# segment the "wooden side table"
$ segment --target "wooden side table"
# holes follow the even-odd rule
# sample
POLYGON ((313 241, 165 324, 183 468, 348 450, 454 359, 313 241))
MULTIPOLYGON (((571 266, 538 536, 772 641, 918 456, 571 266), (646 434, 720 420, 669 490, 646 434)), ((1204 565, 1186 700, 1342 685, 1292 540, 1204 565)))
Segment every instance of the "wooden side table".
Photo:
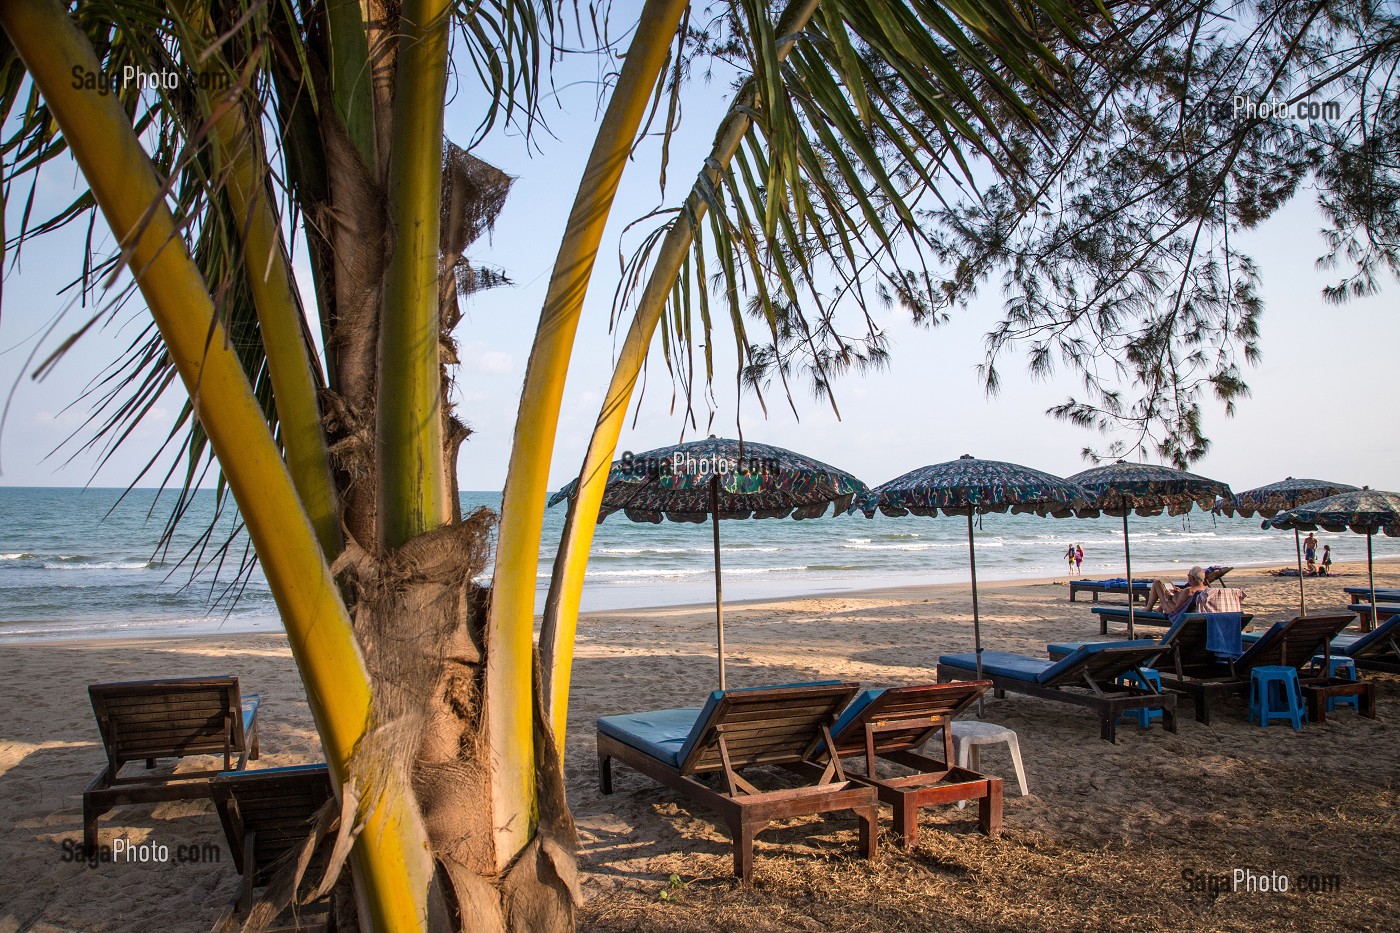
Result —
POLYGON ((1368 681, 1354 681, 1338 679, 1321 680, 1306 681, 1302 684, 1307 707, 1309 721, 1315 723, 1325 722, 1326 718, 1327 699, 1348 696, 1359 697, 1360 715, 1373 719, 1376 719, 1374 685, 1368 681))

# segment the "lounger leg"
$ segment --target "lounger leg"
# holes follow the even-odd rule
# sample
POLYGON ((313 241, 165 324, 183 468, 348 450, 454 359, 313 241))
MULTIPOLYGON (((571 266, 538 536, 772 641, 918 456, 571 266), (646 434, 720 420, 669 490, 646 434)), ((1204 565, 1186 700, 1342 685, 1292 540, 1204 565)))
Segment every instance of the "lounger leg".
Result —
POLYGON ((145 767, 148 769, 153 769, 155 766, 155 759, 149 758, 145 760, 145 767))
POLYGON ((260 756, 260 747, 258 735, 256 728, 256 719, 251 736, 251 742, 249 754, 249 760, 257 761, 260 756))
POLYGON ((1197 721, 1204 725, 1210 725, 1209 708, 1206 693, 1202 691, 1195 694, 1193 698, 1195 705, 1195 717, 1197 721))
POLYGON ((611 761, 610 755, 598 754, 598 761, 599 779, 601 792, 606 795, 613 793, 611 761))
POLYGON ((992 838, 998 837, 1001 832, 1002 824, 1004 784, 1002 779, 993 777, 986 779, 987 794, 979 800, 979 828, 981 832, 992 838))
POLYGON ((1361 715, 1372 720, 1376 718, 1375 707, 1375 691, 1374 686, 1369 686, 1362 695, 1361 710, 1361 715))
POLYGON ((85 794, 83 804, 84 849, 85 853, 92 853, 96 852, 99 837, 98 824, 98 819, 108 808, 97 804, 85 794))
MULTIPOLYGON (((919 831, 918 826, 919 807, 910 805, 902 795, 893 805, 894 814, 894 823, 900 836, 900 846, 905 849, 911 849, 917 844, 919 831)), ((862 834, 866 830, 862 824, 862 834)))
POLYGON ((1177 733, 1177 718, 1175 708, 1164 708, 1162 709, 1164 730, 1173 734, 1177 733))
POLYGON ((1101 738, 1116 745, 1116 726, 1119 713, 1115 706, 1110 705, 1101 716, 1101 738))
POLYGON ((756 835, 767 823, 743 823, 742 818, 738 826, 731 825, 734 853, 734 873, 745 883, 751 881, 753 866, 753 846, 756 835))
MULTIPOLYGON (((864 807, 857 808, 855 812, 860 821, 859 837, 861 850, 866 860, 873 860, 877 857, 878 835, 878 804, 864 807)), ((915 832, 917 832, 918 807, 909 807, 915 826, 915 832)))

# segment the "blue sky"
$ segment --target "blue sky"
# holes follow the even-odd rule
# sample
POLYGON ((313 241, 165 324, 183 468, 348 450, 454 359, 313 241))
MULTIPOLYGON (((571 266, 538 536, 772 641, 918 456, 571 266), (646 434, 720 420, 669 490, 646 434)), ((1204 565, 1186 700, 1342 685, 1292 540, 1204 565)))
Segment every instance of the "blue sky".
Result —
MULTIPOLYGON (((1387 388, 1400 331, 1394 282, 1383 295, 1332 308, 1319 300, 1327 277, 1314 269, 1321 219, 1306 192, 1263 226, 1236 238, 1259 263, 1265 307, 1261 364, 1244 372, 1253 392, 1232 420, 1207 402, 1205 427, 1215 446, 1195 469, 1242 489, 1293 474, 1400 490, 1400 442, 1387 388)), ((1003 298, 992 285, 974 305, 937 330, 914 328, 899 309, 877 312, 890 335, 893 361, 888 371, 845 379, 835 386, 842 417, 806 395, 796 398, 799 420, 780 398, 770 397, 767 421, 752 396, 735 403, 731 346, 719 346, 714 433, 733 436, 737 413, 749 438, 798 450, 851 471, 873 485, 920 465, 966 454, 1018 462, 1064 475, 1086 468, 1080 448, 1104 445, 1101 436, 1054 421, 1043 412, 1074 390, 1072 379, 1030 380, 1019 357, 1003 367, 1003 392, 984 399, 975 373, 985 332, 995 320, 1003 298)), ((598 116, 593 65, 557 74, 558 104, 548 116, 552 135, 539 134, 529 148, 517 134, 497 134, 474 151, 518 179, 493 236, 474 245, 471 258, 504 268, 516 284, 472 299, 458 333, 463 363, 455 392, 459 415, 477 432, 463 448, 458 475, 462 489, 499 489, 505 476, 519 390, 551 265, 598 116)), ((78 273, 82 229, 74 229, 27 248, 18 271, 7 270, 0 323, 0 387, 14 390, 0 446, 0 485, 126 485, 158 446, 180 404, 173 394, 160 405, 163 418, 145 427, 96 476, 91 455, 66 463, 71 446, 50 455, 82 422, 82 404, 66 409, 89 379, 132 339, 144 313, 138 304, 90 335, 42 382, 31 381, 24 361, 65 301, 54 293, 78 273)), ((581 324, 551 474, 553 485, 563 485, 577 470, 611 369, 614 336, 607 330, 623 226, 658 206, 672 206, 693 180, 729 97, 727 85, 694 85, 687 97, 682 132, 672 147, 667 198, 659 191, 655 146, 642 151, 623 179, 581 324)), ((636 426, 624 432, 619 449, 643 450, 676 441, 683 429, 679 411, 671 411, 671 386, 657 352, 636 426)), ((40 206, 68 202, 78 178, 71 168, 53 167, 40 190, 40 206)), ((477 119, 469 93, 449 104, 448 136, 465 144, 477 119)), ((45 346, 66 335, 86 316, 72 307, 45 346)))

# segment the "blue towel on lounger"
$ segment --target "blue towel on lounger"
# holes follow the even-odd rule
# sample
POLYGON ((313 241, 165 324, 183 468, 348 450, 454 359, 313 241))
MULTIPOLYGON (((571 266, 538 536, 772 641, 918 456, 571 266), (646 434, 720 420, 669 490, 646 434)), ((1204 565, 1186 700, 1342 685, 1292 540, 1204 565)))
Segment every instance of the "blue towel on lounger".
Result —
POLYGON ((1233 660, 1239 657, 1243 652, 1241 633, 1242 627, 1242 613, 1232 612, 1206 612, 1206 648, 1222 660, 1233 660))

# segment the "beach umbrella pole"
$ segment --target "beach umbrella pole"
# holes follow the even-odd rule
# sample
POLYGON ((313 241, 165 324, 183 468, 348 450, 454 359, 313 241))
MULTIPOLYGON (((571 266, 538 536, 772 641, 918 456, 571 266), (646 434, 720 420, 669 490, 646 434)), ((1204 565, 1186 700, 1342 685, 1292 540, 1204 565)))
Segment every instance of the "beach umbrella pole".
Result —
POLYGON ((710 482, 710 512, 712 521, 715 576, 715 594, 718 659, 719 689, 726 690, 725 663, 725 647, 722 602, 722 582, 719 519, 718 512, 718 477, 714 476, 710 482))
POLYGON ((1301 554, 1300 531, 1295 527, 1295 547, 1297 555, 1297 561, 1299 584, 1300 608, 1300 615, 1306 616, 1306 608, 1303 575, 1303 566, 1301 554))
POLYGON ((1131 570, 1131 564, 1128 523, 1128 513, 1125 509, 1123 517, 1123 525, 1125 556, 1125 566, 1126 570, 1129 614, 1128 619, 1128 636, 1130 641, 1135 638, 1135 614, 1134 607, 1133 578, 1131 570))
POLYGON ((968 536, 971 579, 971 586, 976 662, 976 675, 978 680, 982 679, 982 654, 983 650, 980 638, 980 620, 975 559, 974 531, 973 522, 973 508, 969 505, 968 516, 968 536))
POLYGON ((1366 535, 1367 544, 1368 576, 1371 606, 1371 629, 1375 628, 1378 623, 1378 615, 1375 590, 1373 564, 1372 540, 1373 534, 1369 529, 1366 535))

